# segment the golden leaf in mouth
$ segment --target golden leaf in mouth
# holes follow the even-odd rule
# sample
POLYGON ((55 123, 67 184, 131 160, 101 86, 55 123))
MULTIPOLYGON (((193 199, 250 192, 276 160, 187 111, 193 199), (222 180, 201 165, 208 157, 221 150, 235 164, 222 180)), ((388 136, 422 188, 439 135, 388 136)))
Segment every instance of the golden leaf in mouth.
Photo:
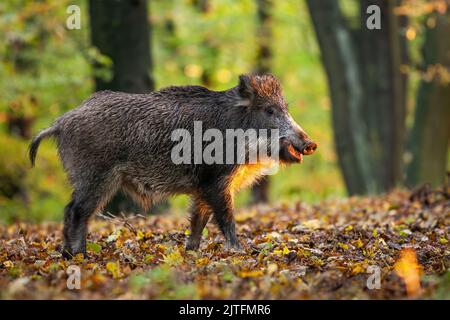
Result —
POLYGON ((292 145, 291 143, 288 147, 288 150, 290 154, 301 162, 302 162, 302 157, 303 157, 301 152, 299 152, 296 150, 295 149, 292 145))

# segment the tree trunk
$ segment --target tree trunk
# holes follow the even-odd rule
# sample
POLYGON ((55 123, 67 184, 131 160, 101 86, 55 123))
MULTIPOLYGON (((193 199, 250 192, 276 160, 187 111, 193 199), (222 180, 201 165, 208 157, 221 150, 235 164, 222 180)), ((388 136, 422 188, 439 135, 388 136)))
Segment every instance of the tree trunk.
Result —
POLYGON ((154 84, 150 74, 152 66, 150 52, 150 29, 148 19, 147 0, 120 0, 116 1, 96 0, 89 0, 89 10, 91 26, 91 36, 92 44, 99 49, 102 54, 110 57, 113 63, 113 76, 111 80, 106 80, 100 77, 95 76, 96 90, 103 90, 107 89, 133 93, 145 93, 154 90, 154 84))
MULTIPOLYGON (((256 38, 258 47, 257 52, 255 72, 258 74, 264 74, 270 72, 272 61, 272 52, 271 48, 272 36, 272 17, 271 13, 273 4, 272 0, 257 0, 257 8, 258 26, 256 38)), ((252 203, 267 203, 269 200, 269 189, 270 185, 268 176, 263 177, 252 189, 252 203)))
MULTIPOLYGON (((203 85, 210 88, 213 84, 213 76, 217 59, 219 53, 219 49, 215 41, 216 35, 207 30, 204 34, 202 41, 201 49, 206 52, 203 58, 203 72, 201 76, 201 80, 203 85)), ((212 10, 212 4, 210 0, 194 0, 193 3, 195 8, 203 15, 208 15, 212 10)))
POLYGON ((307 3, 320 47, 324 66, 328 81, 328 85, 332 103, 332 118, 336 150, 338 155, 338 159, 349 194, 374 192, 377 188, 373 178, 374 174, 371 166, 370 149, 367 143, 368 131, 361 108, 364 98, 364 90, 361 71, 351 33, 344 20, 337 1, 333 0, 308 0, 307 3))
POLYGON ((357 48, 360 52, 360 68, 363 75, 364 94, 362 108, 368 130, 368 143, 371 153, 374 177, 377 192, 387 191, 395 187, 402 179, 403 145, 404 147, 406 107, 406 77, 400 73, 401 64, 405 62, 405 39, 399 32, 400 18, 392 13, 397 1, 375 0, 362 0, 360 10, 361 22, 360 35, 356 44, 357 48), (371 30, 366 27, 365 22, 367 15, 366 10, 369 5, 377 5, 381 10, 381 30, 371 30))
POLYGON ((180 52, 179 39, 177 39, 177 29, 176 18, 174 13, 176 4, 176 0, 167 0, 163 3, 165 4, 164 8, 165 14, 164 12, 163 27, 164 32, 160 40, 162 44, 169 52, 171 59, 175 60, 183 54, 180 52))
MULTIPOLYGON (((450 135, 449 121, 450 117, 450 81, 439 76, 432 79, 425 79, 421 81, 418 91, 414 122, 408 141, 408 150, 412 158, 407 171, 407 182, 410 187, 418 184, 429 183, 435 186, 442 184, 445 179, 445 175, 447 168, 447 158, 450 135)), ((440 66, 450 70, 450 42, 448 41, 450 32, 450 10, 447 10, 447 14, 433 14, 428 18, 435 19, 435 26, 432 28, 425 26, 426 33, 422 50, 423 54, 424 69, 440 66)))
MULTIPOLYGON (((154 83, 150 75, 152 68, 150 50, 150 28, 148 20, 147 0, 118 0, 114 1, 98 0, 89 0, 89 11, 91 27, 91 38, 93 46, 97 47, 102 55, 108 56, 113 61, 112 72, 112 78, 108 80, 95 74, 95 82, 96 90, 110 90, 134 93, 148 93, 154 89, 154 83)), ((120 192, 108 205, 107 210, 115 212, 122 211, 133 212, 139 209, 130 199, 120 192)), ((99 66, 94 65, 94 69, 99 66)))
POLYGON ((332 104, 332 117, 336 150, 346 186, 350 195, 382 192, 394 187, 401 177, 401 168, 405 113, 405 77, 400 74, 400 64, 404 56, 402 42, 399 41, 398 20, 392 11, 394 4, 390 1, 361 1, 360 24, 357 29, 350 29, 340 9, 338 0, 307 0, 308 6, 319 44, 327 77, 332 104), (377 4, 381 10, 381 30, 369 30, 366 26, 366 9, 369 4, 377 4))

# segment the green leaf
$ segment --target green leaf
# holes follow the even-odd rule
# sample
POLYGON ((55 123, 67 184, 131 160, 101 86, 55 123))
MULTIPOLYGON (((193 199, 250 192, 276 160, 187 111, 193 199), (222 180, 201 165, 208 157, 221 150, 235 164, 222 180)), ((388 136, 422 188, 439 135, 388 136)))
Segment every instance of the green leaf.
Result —
POLYGON ((100 253, 102 249, 102 246, 99 244, 91 242, 88 242, 87 245, 87 250, 94 253, 100 253))

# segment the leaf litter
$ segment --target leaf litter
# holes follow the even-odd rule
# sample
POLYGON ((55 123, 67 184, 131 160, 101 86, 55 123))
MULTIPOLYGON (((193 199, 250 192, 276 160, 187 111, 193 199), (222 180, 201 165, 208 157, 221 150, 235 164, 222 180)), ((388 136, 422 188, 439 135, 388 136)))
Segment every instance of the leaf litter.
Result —
POLYGON ((239 238, 245 249, 244 254, 224 251, 223 239, 215 226, 207 225, 199 252, 185 251, 184 246, 188 234, 188 219, 174 215, 118 217, 103 213, 91 220, 87 246, 88 258, 78 255, 69 261, 62 258, 59 250, 61 243, 61 223, 19 223, 0 226, 0 299, 359 299, 450 298, 450 203, 448 192, 426 190, 426 195, 400 191, 377 197, 357 197, 325 201, 312 205, 301 202, 274 206, 260 206, 238 210, 236 216, 239 238), (79 290, 69 290, 67 268, 72 265, 80 266, 81 286, 79 290), (378 281, 379 286, 372 286, 378 281))

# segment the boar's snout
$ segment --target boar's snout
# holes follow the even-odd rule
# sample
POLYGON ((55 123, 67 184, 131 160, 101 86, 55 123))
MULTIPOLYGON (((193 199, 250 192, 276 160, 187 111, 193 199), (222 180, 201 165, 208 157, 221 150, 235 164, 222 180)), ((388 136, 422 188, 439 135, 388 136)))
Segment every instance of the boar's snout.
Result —
POLYGON ((290 163, 302 162, 303 158, 303 155, 310 155, 314 153, 317 148, 317 144, 311 140, 305 137, 304 133, 301 137, 296 136, 296 138, 292 139, 284 138, 280 139, 280 157, 282 161, 290 163))
POLYGON ((306 155, 310 155, 314 153, 317 148, 317 144, 314 142, 310 140, 306 140, 303 144, 301 150, 302 154, 306 155))

